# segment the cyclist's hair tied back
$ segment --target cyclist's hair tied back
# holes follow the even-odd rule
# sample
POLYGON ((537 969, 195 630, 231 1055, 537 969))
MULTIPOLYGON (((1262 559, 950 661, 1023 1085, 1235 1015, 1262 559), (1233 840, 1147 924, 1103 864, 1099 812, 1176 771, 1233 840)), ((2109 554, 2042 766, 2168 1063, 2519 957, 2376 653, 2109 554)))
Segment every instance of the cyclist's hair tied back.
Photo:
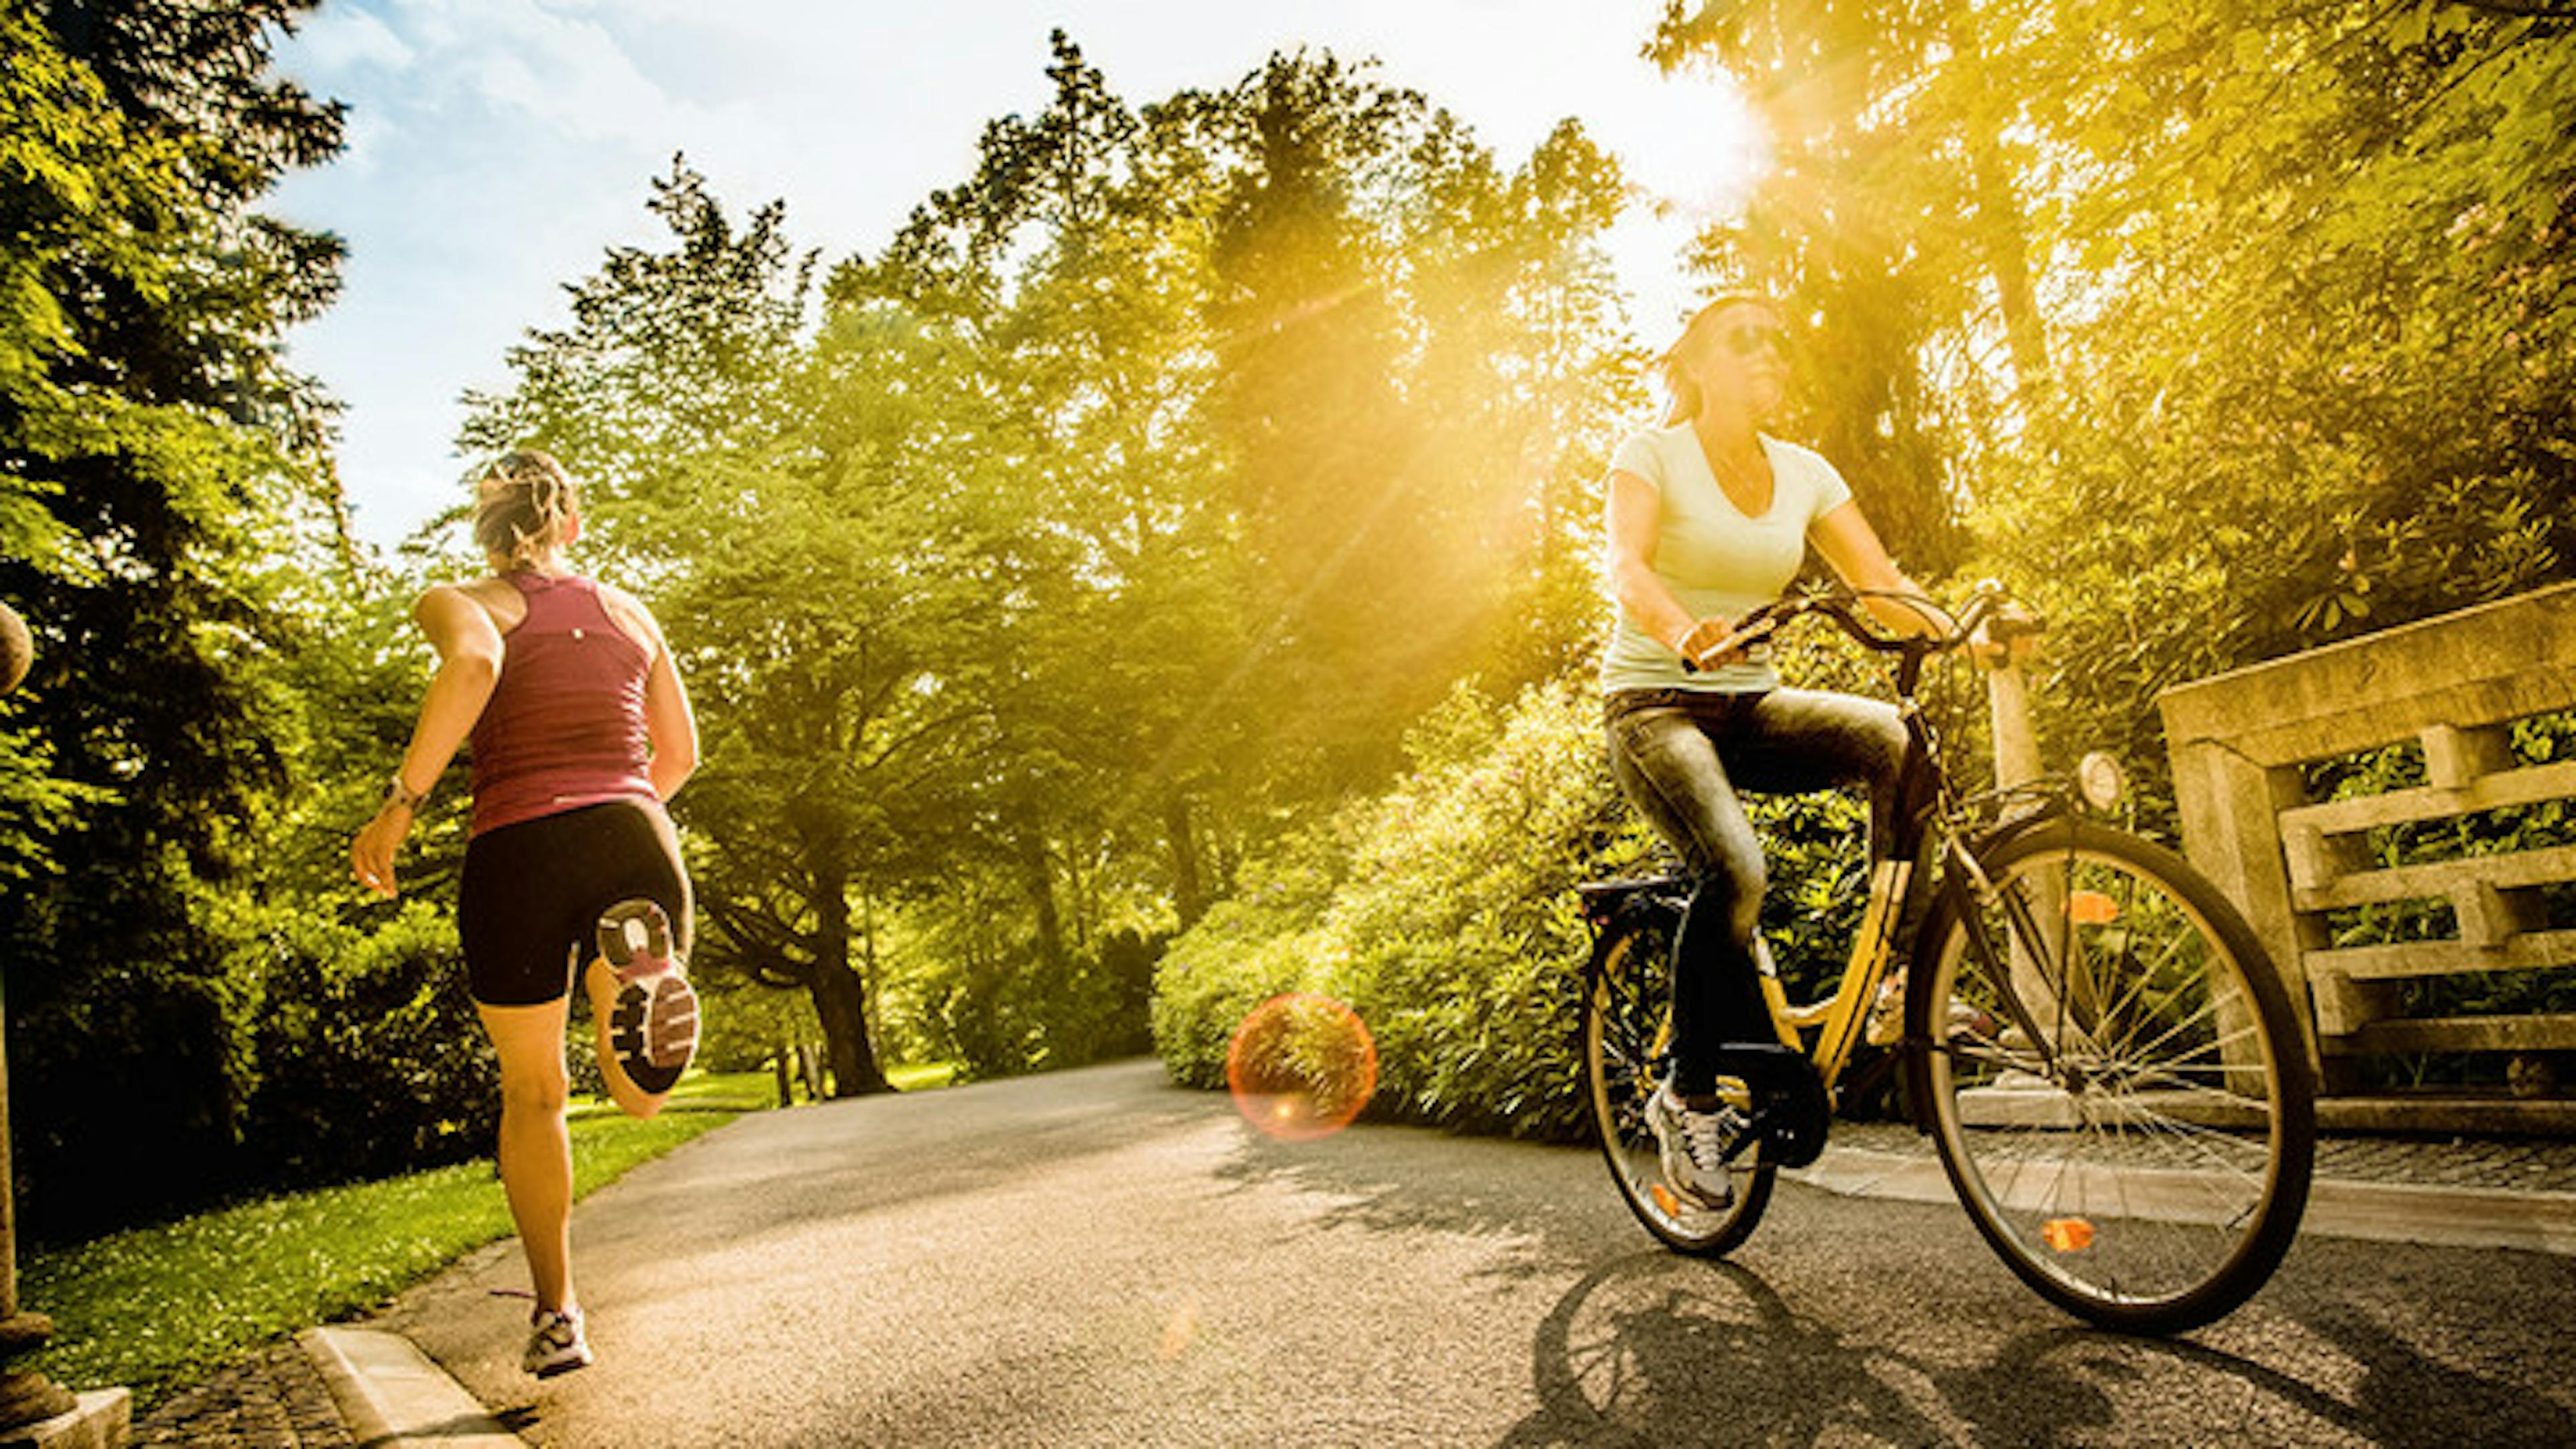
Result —
POLYGON ((550 547, 566 542, 578 504, 576 486, 568 471, 552 455, 537 449, 517 449, 497 460, 477 479, 474 537, 486 553, 515 567, 525 567, 550 547))

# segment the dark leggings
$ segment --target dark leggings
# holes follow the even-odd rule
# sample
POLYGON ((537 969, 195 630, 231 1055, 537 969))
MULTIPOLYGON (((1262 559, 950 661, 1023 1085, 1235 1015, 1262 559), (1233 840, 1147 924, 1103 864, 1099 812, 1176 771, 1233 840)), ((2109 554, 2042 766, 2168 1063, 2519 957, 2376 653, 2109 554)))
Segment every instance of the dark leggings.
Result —
POLYGON ((615 800, 500 827, 476 836, 468 844, 460 888, 459 921, 473 997, 488 1006, 540 1005, 568 995, 578 965, 596 952, 595 933, 601 913, 623 900, 648 898, 661 906, 672 922, 676 949, 685 957, 691 934, 691 891, 668 818, 657 805, 615 800))
POLYGON ((1666 690, 1626 690, 1610 695, 1605 711, 1612 771, 1627 798, 1680 854, 1694 888, 1675 949, 1673 1011, 1676 1092, 1697 1096, 1712 1091, 1723 1044, 1777 1042, 1758 982, 1756 930, 1766 879, 1763 850, 1737 793, 1808 793, 1842 784, 1861 784, 1869 796, 1872 858, 1888 849, 1907 735, 1894 706, 1856 696, 1791 689, 1751 692, 1666 690))

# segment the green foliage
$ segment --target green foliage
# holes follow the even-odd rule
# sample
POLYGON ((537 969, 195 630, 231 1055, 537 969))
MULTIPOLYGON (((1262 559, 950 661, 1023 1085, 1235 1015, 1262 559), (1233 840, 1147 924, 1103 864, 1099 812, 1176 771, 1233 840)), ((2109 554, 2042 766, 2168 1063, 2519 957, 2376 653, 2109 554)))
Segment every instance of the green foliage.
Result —
POLYGON ((296 909, 272 914, 257 948, 267 959, 231 974, 260 983, 261 1005, 251 1035, 257 1084, 245 1105, 245 1180, 270 1187, 351 1180, 457 1161, 488 1152, 498 1126, 497 1061, 483 1035, 464 978, 452 915, 416 899, 370 933, 296 909))
POLYGON ((1157 977, 1156 1046, 1177 1079, 1200 1086, 1222 1083, 1227 1040, 1256 1004, 1287 991, 1315 991, 1351 1005, 1377 1041, 1380 1077, 1372 1114, 1524 1135, 1569 1136, 1578 1128, 1573 1012, 1588 941, 1571 885, 1596 873, 1643 865, 1651 848, 1616 797, 1602 763, 1597 706, 1564 686, 1536 686, 1504 709, 1462 689, 1408 738, 1413 768, 1406 782, 1248 872, 1244 891, 1172 946, 1157 977))
POLYGON ((265 72, 271 30, 309 7, 289 2, 219 7, 138 2, 13 8, 0 24, 0 492, 0 593, 29 619, 39 670, 0 718, 0 868, 13 876, 0 910, 10 992, 17 1181, 34 1223, 132 1210, 230 1183, 258 1069, 253 1027, 262 985, 242 964, 244 903, 257 898, 262 836, 289 787, 303 724, 278 661, 296 643, 287 603, 299 575, 330 567, 337 496, 320 461, 321 411, 307 384, 282 368, 278 334, 319 307, 334 285, 338 243, 261 219, 247 208, 286 166, 319 160, 337 145, 339 116, 265 72))
POLYGON ((762 1070, 782 1049, 821 1042, 823 1029, 808 997, 747 984, 737 979, 702 978, 696 983, 701 1001, 701 1033, 696 1062, 706 1070, 723 1074, 762 1070))
POLYGON ((912 1027, 922 1050, 957 1062, 957 1080, 975 1080, 1065 1068, 1148 1051, 1152 1044, 1147 1024, 1151 986, 1163 940, 1123 929, 1070 949, 1055 962, 1026 943, 1007 945, 990 956, 965 952, 962 967, 946 961, 915 988, 925 996, 912 1027))

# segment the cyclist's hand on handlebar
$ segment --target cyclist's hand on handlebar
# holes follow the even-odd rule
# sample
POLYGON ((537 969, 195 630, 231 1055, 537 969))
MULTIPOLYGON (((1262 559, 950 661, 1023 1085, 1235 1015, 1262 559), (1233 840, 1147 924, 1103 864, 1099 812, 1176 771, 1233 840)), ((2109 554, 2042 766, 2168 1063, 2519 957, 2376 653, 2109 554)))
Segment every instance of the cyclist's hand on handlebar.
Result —
POLYGON ((2039 638, 2045 627, 2043 621, 2016 602, 2008 600, 1980 620, 1969 638, 1970 653, 1978 662, 1990 668, 1999 669, 2017 664, 2036 650, 2039 638))
POLYGON ((1745 661, 1745 650, 1768 630, 1766 621, 1756 620, 1739 629, 1721 617, 1709 617, 1698 621, 1673 644, 1687 669, 1703 671, 1745 661))

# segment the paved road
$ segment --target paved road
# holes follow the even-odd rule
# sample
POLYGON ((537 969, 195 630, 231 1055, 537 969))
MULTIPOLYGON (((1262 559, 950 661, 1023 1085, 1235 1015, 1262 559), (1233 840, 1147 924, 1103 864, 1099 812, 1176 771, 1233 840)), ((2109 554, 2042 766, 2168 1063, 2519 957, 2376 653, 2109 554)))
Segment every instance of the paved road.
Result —
POLYGON ((601 1363, 541 1386, 515 1370, 526 1304, 489 1293, 525 1283, 513 1244, 487 1250, 401 1300, 387 1316, 532 1443, 563 1446, 978 1445, 2265 1444, 2569 1444, 2576 1431, 2576 1258, 2313 1238, 2298 1245, 2269 1289, 2227 1321, 2177 1342, 2131 1341, 2086 1330, 2035 1299, 1995 1261, 1955 1206, 1863 1201, 1786 1183, 1752 1242, 1723 1266, 1663 1254, 1623 1213, 1591 1153, 1382 1126, 1290 1146, 1251 1133, 1220 1097, 1172 1088, 1149 1062, 903 1097, 839 1103, 746 1118, 626 1177, 577 1210, 576 1252, 601 1363))

